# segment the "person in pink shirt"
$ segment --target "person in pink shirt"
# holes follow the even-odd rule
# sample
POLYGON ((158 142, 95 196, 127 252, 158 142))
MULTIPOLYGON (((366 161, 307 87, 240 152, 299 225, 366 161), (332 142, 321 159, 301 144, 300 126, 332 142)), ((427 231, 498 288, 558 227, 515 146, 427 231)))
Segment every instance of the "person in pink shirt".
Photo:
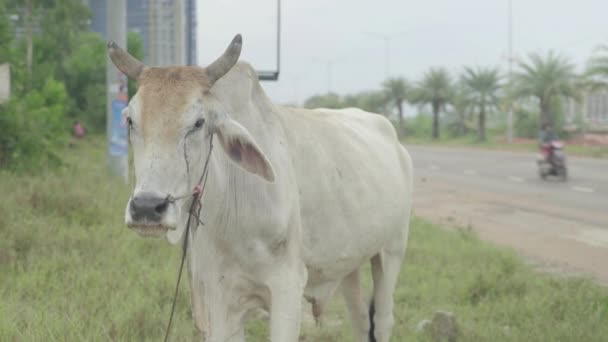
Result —
POLYGON ((73 129, 73 135, 77 138, 83 138, 85 134, 85 130, 84 127, 81 122, 77 120, 77 121, 74 122, 73 129))

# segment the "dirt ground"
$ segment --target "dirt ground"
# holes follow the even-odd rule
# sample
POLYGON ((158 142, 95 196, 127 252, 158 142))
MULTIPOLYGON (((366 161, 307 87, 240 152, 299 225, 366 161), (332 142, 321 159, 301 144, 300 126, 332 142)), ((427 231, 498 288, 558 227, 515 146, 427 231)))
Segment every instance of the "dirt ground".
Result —
POLYGON ((589 213, 583 210, 546 204, 540 198, 513 196, 506 192, 492 192, 467 188, 455 183, 418 175, 415 182, 414 214, 436 223, 455 228, 472 228, 481 238, 497 244, 511 247, 545 270, 566 275, 577 275, 590 276, 608 285, 608 225, 602 227, 602 222, 608 223, 608 213, 597 214, 589 218, 589 213))

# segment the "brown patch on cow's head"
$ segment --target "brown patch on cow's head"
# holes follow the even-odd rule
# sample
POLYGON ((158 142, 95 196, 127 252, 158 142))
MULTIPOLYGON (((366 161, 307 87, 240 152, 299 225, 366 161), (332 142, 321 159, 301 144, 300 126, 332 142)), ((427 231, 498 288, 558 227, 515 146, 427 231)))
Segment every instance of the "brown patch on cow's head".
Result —
POLYGON ((179 131, 180 117, 195 100, 199 98, 210 89, 208 78, 203 68, 191 66, 177 67, 147 68, 138 79, 138 95, 141 108, 141 125, 144 138, 163 139, 175 139, 179 131))

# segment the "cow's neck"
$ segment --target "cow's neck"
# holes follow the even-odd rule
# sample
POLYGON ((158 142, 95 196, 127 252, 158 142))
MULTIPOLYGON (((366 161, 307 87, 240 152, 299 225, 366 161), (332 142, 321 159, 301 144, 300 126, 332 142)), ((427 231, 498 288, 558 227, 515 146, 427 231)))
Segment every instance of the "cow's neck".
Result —
POLYGON ((256 198, 260 197, 260 183, 256 176, 243 172, 235 164, 228 160, 218 142, 216 142, 209 164, 209 173, 203 200, 203 208, 201 219, 205 224, 204 229, 215 237, 223 239, 232 240, 242 235, 238 228, 244 225, 255 224, 255 218, 247 214, 256 209, 256 198), (242 222, 249 216, 248 224, 242 222))

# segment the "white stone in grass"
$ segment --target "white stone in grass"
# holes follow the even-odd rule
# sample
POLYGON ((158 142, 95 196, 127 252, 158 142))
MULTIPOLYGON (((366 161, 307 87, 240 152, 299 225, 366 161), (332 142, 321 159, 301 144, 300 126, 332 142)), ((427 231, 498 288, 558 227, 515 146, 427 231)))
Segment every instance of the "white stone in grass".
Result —
POLYGON ((431 323, 431 321, 427 319, 424 319, 417 324, 416 329, 417 332, 423 332, 427 330, 431 323))

